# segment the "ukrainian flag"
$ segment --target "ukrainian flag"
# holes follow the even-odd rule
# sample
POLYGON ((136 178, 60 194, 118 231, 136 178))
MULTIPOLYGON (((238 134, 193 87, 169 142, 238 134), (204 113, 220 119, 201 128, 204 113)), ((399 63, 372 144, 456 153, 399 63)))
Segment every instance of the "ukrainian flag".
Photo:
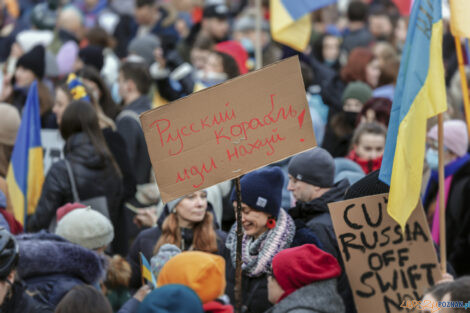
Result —
POLYGON ((465 38, 470 38, 470 20, 468 16, 470 12, 470 1, 466 0, 451 0, 450 3, 451 18, 450 23, 453 36, 465 38))
POLYGON ((441 0, 415 0, 411 14, 407 37, 401 61, 400 69, 392 108, 383 160, 379 178, 390 186, 388 209, 389 214, 403 227, 418 203, 422 181, 422 175, 425 150, 426 122, 429 118, 447 110, 442 51, 443 25, 441 7, 441 0))
POLYGON ((154 287, 155 289, 156 287, 156 282, 155 275, 154 277, 152 270, 151 272, 151 267, 148 262, 144 255, 140 252, 141 262, 141 269, 142 277, 148 281, 151 282, 154 287))
POLYGON ((271 33, 274 40, 290 47, 298 51, 303 52, 306 48, 311 37, 312 25, 309 13, 337 2, 337 0, 270 0, 270 16, 271 33))
POLYGON ((35 80, 30 87, 16 140, 11 158, 7 175, 7 183, 14 211, 15 218, 25 226, 27 216, 34 213, 38 201, 40 197, 44 180, 43 159, 43 152, 40 134, 41 126, 40 121, 39 100, 37 87, 37 83, 35 80))

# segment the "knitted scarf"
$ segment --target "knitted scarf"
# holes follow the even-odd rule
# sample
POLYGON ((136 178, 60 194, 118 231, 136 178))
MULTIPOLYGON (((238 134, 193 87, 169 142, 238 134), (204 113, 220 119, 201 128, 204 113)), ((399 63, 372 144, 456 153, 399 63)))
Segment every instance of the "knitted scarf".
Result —
MULTIPOLYGON (((290 247, 295 234, 295 223, 286 211, 281 209, 274 228, 267 231, 255 239, 251 236, 243 235, 242 248, 242 268, 249 277, 255 277, 260 276, 269 270, 273 258, 277 253, 286 248, 290 247)), ((232 227, 227 238, 226 247, 230 250, 232 263, 235 268, 236 264, 236 234, 237 222, 232 227)))

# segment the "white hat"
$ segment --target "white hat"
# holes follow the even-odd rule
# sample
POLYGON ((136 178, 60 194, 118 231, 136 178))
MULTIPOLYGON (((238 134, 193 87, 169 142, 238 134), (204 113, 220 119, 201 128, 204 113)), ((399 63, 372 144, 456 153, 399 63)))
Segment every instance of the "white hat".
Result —
POLYGON ((93 210, 89 207, 81 209, 76 209, 67 214, 60 220, 56 229, 56 234, 66 239, 71 242, 82 246, 89 249, 97 249, 108 245, 114 239, 114 229, 109 219, 97 211, 93 210))

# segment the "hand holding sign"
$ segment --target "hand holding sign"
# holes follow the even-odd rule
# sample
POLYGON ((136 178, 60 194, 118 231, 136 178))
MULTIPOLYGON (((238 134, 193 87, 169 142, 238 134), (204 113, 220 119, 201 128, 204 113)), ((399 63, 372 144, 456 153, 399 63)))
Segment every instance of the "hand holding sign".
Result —
POLYGON ((144 113, 141 118, 149 153, 156 176, 162 199, 166 202, 178 197, 235 177, 309 149, 316 145, 298 58, 294 57, 189 96, 169 104, 144 113))

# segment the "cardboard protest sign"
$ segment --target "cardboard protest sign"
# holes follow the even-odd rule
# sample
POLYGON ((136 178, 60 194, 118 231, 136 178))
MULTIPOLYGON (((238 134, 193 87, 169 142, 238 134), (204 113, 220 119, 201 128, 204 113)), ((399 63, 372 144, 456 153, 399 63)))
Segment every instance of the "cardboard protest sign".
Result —
POLYGON ((140 116, 149 153, 163 201, 168 201, 226 180, 234 178, 263 166, 286 158, 296 153, 310 149, 316 145, 298 58, 294 57, 196 93, 166 105, 144 113, 140 116))
POLYGON ((328 204, 330 211, 337 239, 358 312, 390 313, 395 312, 405 312, 405 301, 421 300, 424 290, 441 278, 437 257, 421 203, 410 216, 403 233, 400 226, 387 214, 388 193, 333 203, 328 204))

